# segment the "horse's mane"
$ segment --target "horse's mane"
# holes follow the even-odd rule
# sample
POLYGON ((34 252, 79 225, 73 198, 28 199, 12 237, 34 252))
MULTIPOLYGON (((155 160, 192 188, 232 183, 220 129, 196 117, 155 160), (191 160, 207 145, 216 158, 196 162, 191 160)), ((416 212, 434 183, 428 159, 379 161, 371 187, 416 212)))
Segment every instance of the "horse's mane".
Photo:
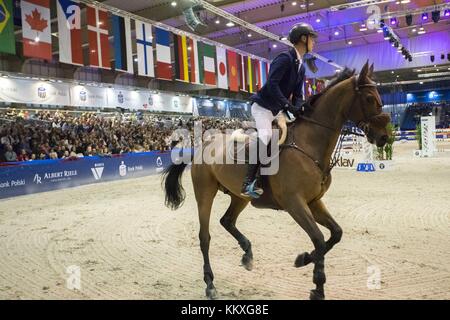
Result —
POLYGON ((354 69, 352 70, 346 67, 343 71, 338 74, 335 78, 333 78, 323 91, 308 98, 307 103, 308 105, 313 106, 322 95, 326 93, 329 89, 335 86, 341 82, 352 77, 355 73, 354 69))

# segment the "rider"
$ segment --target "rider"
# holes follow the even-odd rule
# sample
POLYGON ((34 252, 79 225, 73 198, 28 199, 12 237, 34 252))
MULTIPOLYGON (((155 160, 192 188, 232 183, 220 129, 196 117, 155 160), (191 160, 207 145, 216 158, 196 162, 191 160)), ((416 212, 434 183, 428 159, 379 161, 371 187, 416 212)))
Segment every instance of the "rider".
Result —
MULTIPOLYGON (((313 50, 317 35, 312 26, 306 23, 298 23, 292 27, 289 33, 288 40, 295 46, 288 51, 278 55, 271 63, 270 70, 266 84, 254 95, 249 99, 253 102, 251 111, 252 115, 255 120, 258 133, 259 145, 263 148, 268 148, 272 135, 272 122, 281 111, 288 111, 295 116, 300 112, 303 104, 303 87, 305 75, 305 68, 303 64, 304 56, 313 50), (291 101, 288 99, 292 97, 291 101)), ((241 195, 258 198, 264 191, 256 185, 256 176, 260 163, 260 153, 258 149, 257 164, 249 164, 247 174, 241 190, 241 195)))

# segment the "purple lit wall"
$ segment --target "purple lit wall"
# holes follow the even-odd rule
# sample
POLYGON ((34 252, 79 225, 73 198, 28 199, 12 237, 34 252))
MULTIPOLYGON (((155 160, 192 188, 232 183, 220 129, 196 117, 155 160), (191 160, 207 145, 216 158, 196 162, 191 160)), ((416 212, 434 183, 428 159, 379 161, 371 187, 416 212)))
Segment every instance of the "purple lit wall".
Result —
MULTIPOLYGON (((374 63, 376 71, 388 70, 415 67, 431 66, 430 55, 435 54, 435 65, 448 63, 447 57, 447 53, 450 53, 450 31, 444 31, 429 34, 426 34, 409 39, 400 39, 413 56, 413 62, 407 62, 399 52, 387 41, 364 46, 354 47, 325 52, 318 52, 323 56, 334 61, 339 65, 354 68, 359 71, 368 58, 370 63, 374 63), (414 54, 423 53, 423 56, 415 57, 414 54), (445 59, 441 60, 441 53, 445 53, 445 59)), ((335 73, 335 68, 323 62, 318 62, 319 72, 313 75, 307 70, 307 76, 321 77, 330 76, 335 73)))

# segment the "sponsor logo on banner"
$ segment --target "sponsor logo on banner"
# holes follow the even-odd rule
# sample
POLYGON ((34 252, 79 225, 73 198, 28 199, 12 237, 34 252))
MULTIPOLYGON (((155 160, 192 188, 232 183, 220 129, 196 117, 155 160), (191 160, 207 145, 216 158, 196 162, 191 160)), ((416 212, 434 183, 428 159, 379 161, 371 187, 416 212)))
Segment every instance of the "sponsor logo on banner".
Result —
POLYGON ((173 107, 176 109, 180 108, 179 107, 179 101, 178 100, 174 100, 173 103, 173 107))
POLYGON ((153 106, 154 101, 153 103, 153 97, 150 95, 148 98, 148 104, 149 106, 153 106))
POLYGON ((79 95, 80 101, 85 102, 87 99, 87 92, 83 90, 79 92, 79 95))
POLYGON ((42 181, 48 180, 52 182, 59 182, 64 181, 71 180, 71 178, 78 175, 78 174, 77 170, 63 170, 65 171, 54 172, 50 172, 46 173, 42 176, 38 174, 35 174, 33 181, 36 184, 40 184, 44 183, 42 181))
POLYGON ((42 86, 41 86, 37 88, 38 92, 38 97, 42 99, 45 99, 46 97, 46 88, 42 86))
POLYGON ((123 104, 124 102, 124 96, 120 90, 117 97, 118 99, 118 103, 123 104))
POLYGON ((163 167, 163 163, 161 157, 158 157, 156 161, 156 172, 160 173, 161 172, 162 172, 164 168, 163 167))
POLYGON ((100 164, 94 164, 94 168, 91 168, 92 173, 96 181, 101 179, 104 168, 104 164, 102 163, 98 163, 100 164))
POLYGON ((124 165, 124 161, 121 161, 121 165, 119 167, 119 174, 122 178, 123 177, 127 175, 127 168, 125 164, 124 165))
POLYGON ((20 179, 16 180, 13 180, 4 182, 0 182, 0 189, 4 188, 8 188, 13 187, 22 186, 26 184, 25 181, 25 179, 20 179))
POLYGON ((41 184, 42 183, 41 181, 42 179, 40 175, 39 174, 35 174, 33 181, 33 182, 37 184, 41 184))

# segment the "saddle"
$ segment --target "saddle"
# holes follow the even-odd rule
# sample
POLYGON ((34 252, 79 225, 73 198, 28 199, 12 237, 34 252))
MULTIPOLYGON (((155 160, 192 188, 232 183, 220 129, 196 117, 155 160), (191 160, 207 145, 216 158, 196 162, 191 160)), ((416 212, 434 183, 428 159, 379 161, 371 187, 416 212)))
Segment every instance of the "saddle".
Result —
MULTIPOLYGON (((227 146, 227 156, 231 158, 235 163, 246 164, 254 160, 249 157, 253 154, 250 151, 256 150, 256 144, 258 143, 257 132, 254 126, 249 125, 241 129, 235 130, 231 136, 227 146)), ((270 154, 267 163, 261 165, 256 176, 257 184, 263 188, 264 192, 259 198, 250 200, 252 205, 257 208, 262 208, 278 210, 282 210, 282 208, 273 197, 272 191, 269 182, 268 175, 261 175, 261 167, 269 167, 272 161, 279 156, 280 151, 278 147, 276 152, 270 154)), ((272 128, 281 130, 281 136, 274 134, 271 141, 276 141, 273 139, 278 139, 277 145, 280 146, 286 141, 289 123, 294 122, 289 120, 283 112, 272 122, 272 128)))
MULTIPOLYGON (((226 148, 228 157, 237 163, 245 164, 250 162, 249 161, 250 150, 255 149, 258 142, 257 135, 257 130, 253 123, 247 123, 243 128, 235 130, 232 134, 227 144, 226 148)), ((278 139, 278 145, 282 145, 285 141, 287 136, 287 123, 291 122, 284 113, 280 113, 272 123, 272 130, 278 129, 281 133, 281 136, 277 134, 273 134, 271 141, 278 139)), ((270 156, 270 161, 280 153, 278 151, 270 156)))

